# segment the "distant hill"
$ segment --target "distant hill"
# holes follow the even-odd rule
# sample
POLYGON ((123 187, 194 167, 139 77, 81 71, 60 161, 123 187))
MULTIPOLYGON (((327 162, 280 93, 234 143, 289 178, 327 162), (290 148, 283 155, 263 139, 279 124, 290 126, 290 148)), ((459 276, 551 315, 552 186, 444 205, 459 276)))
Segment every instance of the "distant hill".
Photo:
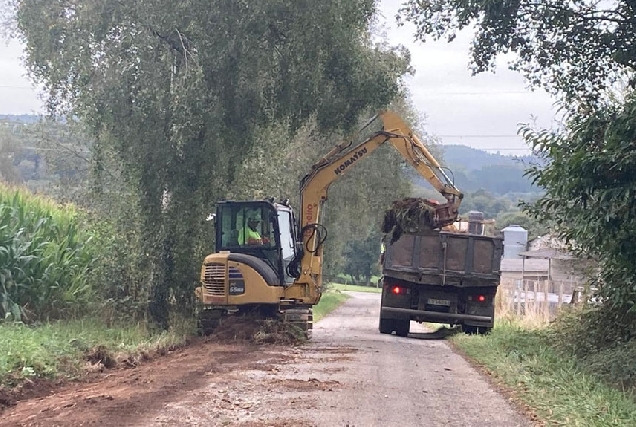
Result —
POLYGON ((23 123, 35 123, 42 119, 40 115, 23 114, 21 115, 0 115, 0 121, 5 121, 23 123))
POLYGON ((458 169, 464 171, 473 171, 481 169, 488 166, 495 166, 499 165, 508 166, 513 166, 525 168, 529 163, 535 163, 540 161, 538 157, 532 155, 516 156, 511 156, 491 153, 463 145, 443 145, 439 147, 443 152, 443 163, 451 169, 458 169))
MULTIPOLYGON (((461 145, 445 145, 437 147, 443 152, 441 162, 448 169, 448 173, 459 189, 466 193, 474 192, 481 189, 498 196, 507 195, 514 197, 520 194, 536 193, 540 192, 524 174, 529 165, 542 162, 539 158, 531 155, 521 156, 509 156, 491 153, 461 145)), ((410 171, 414 184, 421 187, 430 188, 429 184, 414 171, 410 171)))

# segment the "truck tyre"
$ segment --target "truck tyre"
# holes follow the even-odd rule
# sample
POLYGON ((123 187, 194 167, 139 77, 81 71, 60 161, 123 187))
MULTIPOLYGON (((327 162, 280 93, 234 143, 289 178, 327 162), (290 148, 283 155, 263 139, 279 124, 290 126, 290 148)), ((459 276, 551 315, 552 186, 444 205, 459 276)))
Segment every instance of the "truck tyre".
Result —
POLYGON ((488 334, 491 330, 493 328, 489 327, 477 326, 466 325, 462 325, 462 329, 465 334, 473 335, 477 334, 482 335, 488 334))
POLYGON ((385 334, 390 334, 393 332, 394 328, 394 323, 393 319, 388 319, 380 317, 379 325, 379 329, 380 333, 385 334))
POLYGON ((408 335, 410 331, 410 321, 411 320, 408 319, 404 320, 395 320, 395 324, 396 334, 397 336, 404 337, 408 336, 408 335))

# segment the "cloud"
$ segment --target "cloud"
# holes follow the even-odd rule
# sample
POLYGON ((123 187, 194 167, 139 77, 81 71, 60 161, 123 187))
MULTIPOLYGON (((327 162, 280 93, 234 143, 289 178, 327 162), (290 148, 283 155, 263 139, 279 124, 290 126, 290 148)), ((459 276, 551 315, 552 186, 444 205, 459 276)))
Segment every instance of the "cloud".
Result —
MULTIPOLYGON (((422 43, 414 40, 415 29, 410 23, 398 28, 395 22, 395 16, 402 0, 382 0, 379 5, 378 32, 383 33, 387 42, 393 45, 402 44, 411 51, 412 64, 416 71, 415 75, 406 79, 414 104, 419 111, 427 116, 426 131, 442 136, 442 143, 460 143, 477 148, 491 148, 518 153, 520 149, 528 149, 520 137, 515 137, 519 123, 529 123, 536 116, 538 126, 551 127, 555 115, 552 99, 542 91, 532 92, 527 88, 521 75, 506 69, 506 60, 502 59, 495 74, 489 73, 472 76, 469 67, 469 53, 472 36, 470 30, 461 32, 452 44, 442 41, 422 43)), ((0 114, 12 114, 41 112, 45 109, 27 75, 20 58, 23 54, 23 46, 15 40, 6 45, 0 43, 0 114)))
POLYGON ((442 136, 442 143, 459 143, 482 149, 498 149, 504 152, 520 154, 520 150, 529 150, 521 138, 516 135, 519 124, 533 122, 542 127, 552 127, 556 113, 552 98, 541 89, 534 92, 527 88, 523 76, 506 68, 509 58, 503 57, 497 62, 497 73, 484 73, 472 77, 469 67, 470 49, 473 34, 470 29, 463 30, 451 44, 444 41, 428 41, 424 43, 414 40, 415 27, 408 23, 399 28, 394 20, 402 0, 382 0, 379 5, 379 27, 386 41, 391 45, 402 44, 411 51, 412 64, 416 71, 415 75, 406 79, 414 104, 419 111, 427 116, 425 128, 431 133, 442 136))
POLYGON ((43 104, 38 98, 36 90, 26 75, 26 70, 20 58, 23 54, 23 46, 16 41, 10 41, 8 44, 0 43, 0 114, 14 114, 41 113, 43 110, 43 104))

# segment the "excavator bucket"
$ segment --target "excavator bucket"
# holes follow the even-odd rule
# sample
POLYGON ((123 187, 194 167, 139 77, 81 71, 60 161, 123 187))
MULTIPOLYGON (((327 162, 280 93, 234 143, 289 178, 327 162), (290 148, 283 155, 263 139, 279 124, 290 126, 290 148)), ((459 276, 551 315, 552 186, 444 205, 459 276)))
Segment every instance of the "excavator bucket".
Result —
POLYGON ((442 204, 433 200, 414 198, 405 199, 394 201, 390 209, 385 212, 384 220, 382 230, 385 233, 392 233, 391 243, 397 241, 403 232, 412 233, 417 233, 433 229, 438 229, 452 224, 455 220, 457 216, 455 208, 450 203, 442 204))
POLYGON ((457 213, 455 207, 448 203, 437 206, 435 209, 434 222, 433 220, 432 228, 442 228, 446 226, 451 225, 456 221, 457 217, 457 213))

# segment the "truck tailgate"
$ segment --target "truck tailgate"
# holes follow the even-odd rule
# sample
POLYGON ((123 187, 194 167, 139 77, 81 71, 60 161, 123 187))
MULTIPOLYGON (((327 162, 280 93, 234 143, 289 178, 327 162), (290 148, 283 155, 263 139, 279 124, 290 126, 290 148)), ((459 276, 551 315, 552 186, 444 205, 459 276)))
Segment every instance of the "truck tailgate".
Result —
POLYGON ((393 244, 388 246, 385 255, 383 273, 387 275, 417 283, 424 283, 434 285, 472 286, 497 286, 500 274, 500 264, 503 251, 503 240, 499 238, 471 234, 431 231, 426 233, 414 234, 405 234, 393 244))

